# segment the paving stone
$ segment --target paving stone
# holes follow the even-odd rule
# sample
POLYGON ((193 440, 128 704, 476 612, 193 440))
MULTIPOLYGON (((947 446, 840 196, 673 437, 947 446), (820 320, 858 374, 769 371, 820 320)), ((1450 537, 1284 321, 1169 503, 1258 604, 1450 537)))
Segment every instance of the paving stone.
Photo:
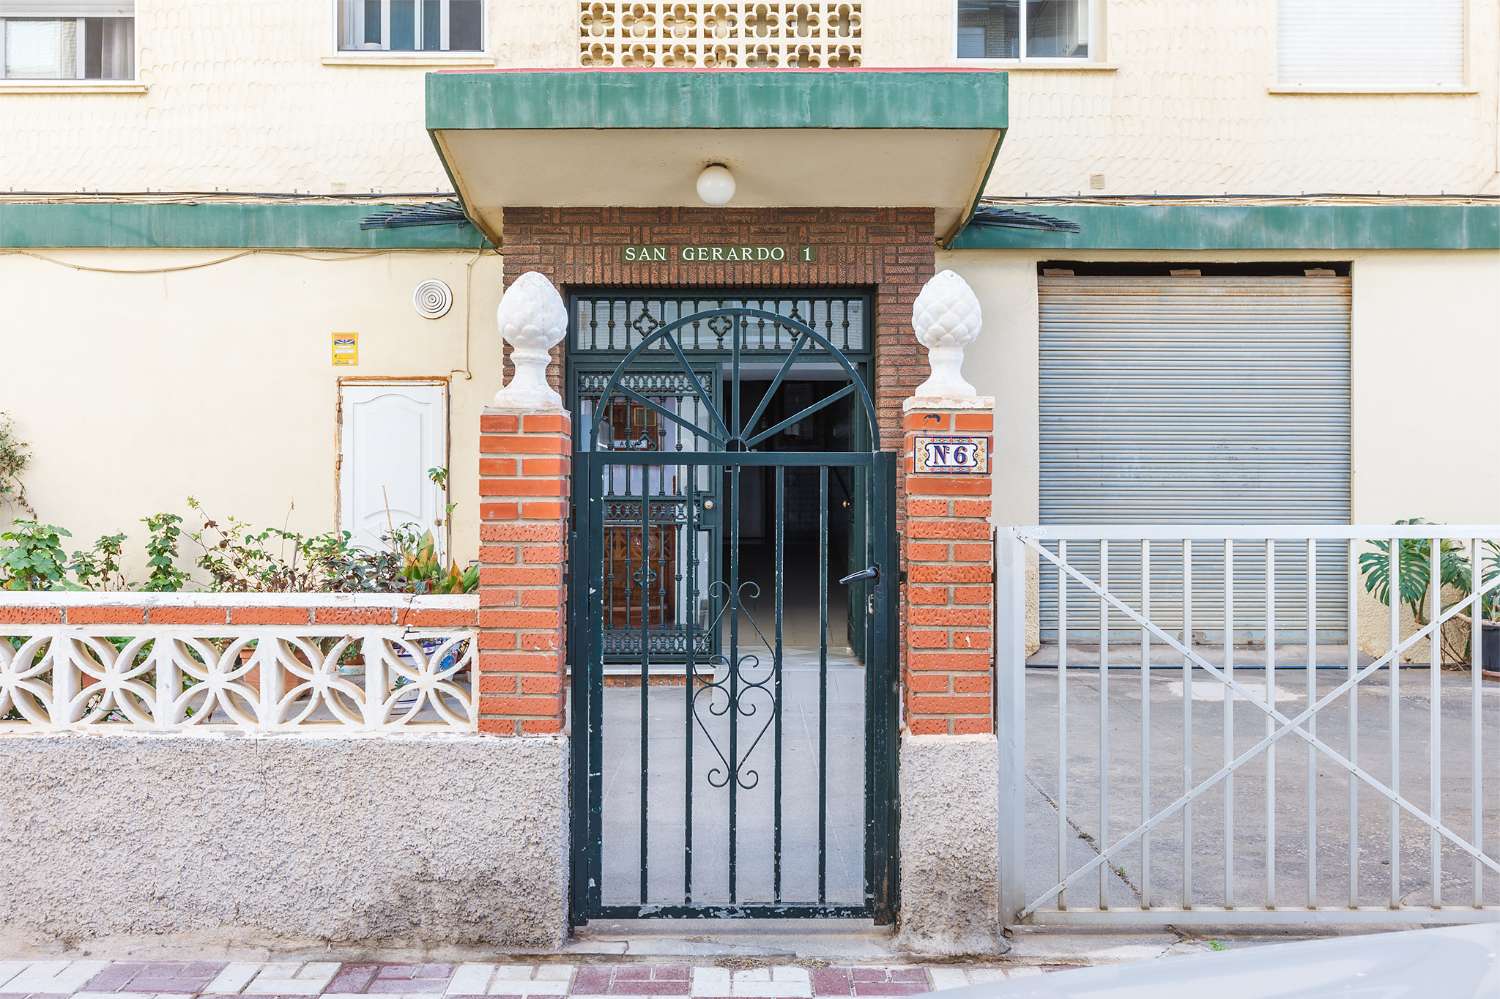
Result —
POLYGON ((141 962, 113 962, 84 984, 85 990, 99 992, 112 992, 123 989, 144 969, 145 965, 141 962))
MULTIPOLYGON (((17 960, 0 961, 0 987, 4 985, 25 970, 29 966, 29 962, 17 960)), ((5 992, 0 995, 19 995, 25 993, 17 993, 5 992)))
POLYGON ((263 965, 249 962, 231 962, 225 966, 207 987, 207 992, 236 995, 259 973, 263 965))
POLYGON ((344 963, 325 989, 327 993, 352 994, 360 994, 365 992, 369 984, 376 976, 382 966, 372 963, 344 963))
MULTIPOLYGON (((573 994, 600 995, 607 994, 612 976, 612 969, 607 966, 583 966, 578 969, 573 981, 573 994)), ((727 971, 725 977, 724 994, 728 991, 727 971)))
POLYGON ((275 963, 266 965, 243 990, 244 994, 261 996, 280 995, 319 995, 330 982, 341 966, 338 962, 308 962, 304 964, 290 963, 275 963))
POLYGON ((33 994, 58 994, 67 995, 82 990, 90 980, 108 967, 109 962, 96 960, 80 960, 74 961, 52 960, 31 962, 26 968, 6 982, 6 988, 14 992, 33 994))
POLYGON ((445 991, 449 996, 484 995, 496 971, 496 965, 485 963, 466 963, 458 966, 451 977, 445 991))
POLYGON ((852 994, 852 983, 851 968, 820 968, 812 970, 811 979, 814 996, 848 996, 852 994))

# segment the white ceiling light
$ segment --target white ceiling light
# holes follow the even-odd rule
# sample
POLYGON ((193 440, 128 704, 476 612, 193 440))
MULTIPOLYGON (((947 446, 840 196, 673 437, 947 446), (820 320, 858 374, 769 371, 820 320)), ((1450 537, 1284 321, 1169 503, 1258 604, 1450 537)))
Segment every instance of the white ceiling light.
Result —
POLYGON ((719 207, 726 205, 732 200, 736 191, 736 182, 733 174, 724 164, 714 163, 704 168, 697 179, 696 186, 697 194, 702 201, 710 206, 719 207))

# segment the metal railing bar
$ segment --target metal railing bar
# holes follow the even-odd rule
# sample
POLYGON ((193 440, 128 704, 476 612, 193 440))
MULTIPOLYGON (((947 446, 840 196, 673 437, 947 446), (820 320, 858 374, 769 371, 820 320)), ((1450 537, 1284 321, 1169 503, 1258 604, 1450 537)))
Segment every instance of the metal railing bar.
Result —
MULTIPOLYGON (((1225 634, 1224 649, 1225 653, 1224 672, 1230 682, 1234 682, 1234 541, 1226 539, 1224 543, 1224 598, 1225 634)), ((1234 776, 1231 772, 1225 780, 1223 813, 1225 851, 1224 866, 1224 906, 1233 909, 1234 887, 1234 776)), ((1224 699, 1223 720, 1223 757, 1226 764, 1234 757, 1234 698, 1227 695, 1224 699)))
POLYGON ((1303 541, 1307 539, 1363 541, 1389 538, 1427 540, 1437 539, 1468 540, 1475 538, 1500 538, 1500 524, 1480 525, 1283 525, 1199 525, 1019 526, 1001 527, 1003 531, 1037 542, 1069 540, 1150 541, 1213 540, 1255 541, 1276 540, 1303 541))
MULTIPOLYGON (((1429 810, 1436 822, 1441 822, 1442 800, 1441 787, 1441 706, 1442 636, 1440 628, 1433 630, 1430 641, 1429 682, 1429 810)), ((1441 564, 1442 541, 1432 539, 1429 550, 1429 583, 1430 603, 1429 616, 1435 620, 1440 616, 1442 583, 1441 564)), ((1440 839, 1435 829, 1429 833, 1431 902, 1435 908, 1442 905, 1441 881, 1442 861, 1440 839)), ((1480 616, 1477 612, 1473 620, 1478 621, 1480 616)))
MULTIPOLYGON (((1184 538, 1182 546, 1183 607, 1182 612, 1184 645, 1182 742, 1183 750, 1183 785, 1185 793, 1192 787, 1194 770, 1193 723, 1193 603, 1192 599, 1193 577, 1192 541, 1184 538)), ((1182 859, 1182 904, 1185 909, 1192 909, 1193 865, 1193 828, 1191 802, 1184 805, 1182 813, 1183 842, 1182 859)))
MULTIPOLYGON (((1309 706, 1316 704, 1317 692, 1317 589, 1316 540, 1309 537, 1306 546, 1307 569, 1306 573, 1307 629, 1306 699, 1309 706)), ((1318 752, 1310 743, 1307 747, 1306 774, 1307 830, 1307 906, 1312 907, 1317 905, 1317 804, 1318 752)), ((1308 734, 1316 735, 1317 714, 1313 714, 1308 723, 1308 734)))
MULTIPOLYGON (((1150 631, 1143 625, 1141 629, 1141 644, 1142 664, 1140 674, 1142 710, 1141 753, 1142 759, 1141 802, 1141 822, 1146 822, 1151 813, 1150 783, 1151 779, 1150 738, 1151 721, 1150 700, 1150 631)), ((1149 618, 1151 602, 1151 552, 1149 539, 1141 539, 1142 590, 1141 595, 1143 616, 1149 618)), ((1142 864, 1142 908, 1151 909, 1151 859, 1149 834, 1143 834, 1141 850, 1142 864)))
MULTIPOLYGON (((1059 646, 1057 673, 1058 691, 1058 719, 1057 728, 1058 750, 1057 840, 1057 866, 1059 880, 1064 879, 1067 871, 1067 846, 1069 841, 1067 764, 1068 704, 1067 670, 1068 666, 1068 582, 1061 568, 1067 557, 1067 542, 1058 542, 1059 567, 1057 605, 1059 646)), ((1066 894, 1060 891, 1057 897, 1057 907, 1064 910, 1067 906, 1066 894)))
MULTIPOLYGON (((1100 629, 1099 757, 1101 762, 1110 759, 1109 745, 1110 741, 1109 710, 1110 697, 1109 642, 1110 625, 1108 603, 1101 598, 1099 602, 1100 629)), ((1109 841, 1109 767, 1101 765, 1099 769, 1098 793, 1099 797, 1099 842, 1106 847, 1109 841)), ((1100 587, 1107 591, 1109 586, 1109 541, 1100 541, 1100 587)), ((1107 909, 1106 884, 1109 873, 1106 867, 1101 867, 1099 873, 1099 907, 1107 909)))
MULTIPOLYGON (((1267 713, 1264 722, 1264 735, 1269 736, 1274 733, 1275 723, 1269 712, 1274 710, 1276 687, 1276 633, 1275 566, 1275 539, 1266 539, 1265 545, 1266 611, 1266 648, 1264 700, 1267 713)), ((1266 756, 1266 800, 1265 815, 1266 835, 1265 890, 1267 907, 1275 907, 1277 895, 1276 852, 1276 754, 1273 747, 1266 756)))
MULTIPOLYGON (((1358 554, 1356 545, 1348 544, 1347 549, 1346 583, 1347 587, 1347 636, 1348 654, 1347 677, 1353 681, 1358 675, 1358 554)), ((1357 907, 1359 898, 1359 782, 1350 772, 1347 776, 1348 786, 1348 855, 1349 907, 1357 907)), ((1348 707, 1349 755, 1351 762, 1358 762, 1359 731, 1358 708, 1359 690, 1357 684, 1350 687, 1348 707)))

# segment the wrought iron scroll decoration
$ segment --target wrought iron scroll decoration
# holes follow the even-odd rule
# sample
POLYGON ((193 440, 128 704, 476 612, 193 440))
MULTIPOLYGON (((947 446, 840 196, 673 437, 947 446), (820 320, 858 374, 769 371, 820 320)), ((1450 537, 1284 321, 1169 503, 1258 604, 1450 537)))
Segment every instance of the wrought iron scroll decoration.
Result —
POLYGON ((870 451, 880 451, 880 433, 872 397, 858 371, 841 350, 807 324, 777 313, 751 308, 728 308, 703 311, 668 322, 644 337, 616 366, 596 405, 589 439, 594 450, 603 450, 600 432, 609 401, 618 394, 728 451, 749 451, 789 427, 851 395, 856 398, 869 430, 870 451), (740 328, 731 339, 732 400, 739 400, 741 337, 751 318, 781 326, 797 334, 792 347, 750 417, 740 424, 737 404, 730 407, 730 419, 714 404, 711 392, 703 385, 674 334, 679 329, 691 323, 723 317, 740 328), (623 376, 637 357, 659 341, 665 341, 697 397, 713 421, 713 428, 700 427, 624 384, 623 376), (759 433, 753 433, 789 372, 809 343, 816 344, 845 371, 850 381, 845 386, 759 433))

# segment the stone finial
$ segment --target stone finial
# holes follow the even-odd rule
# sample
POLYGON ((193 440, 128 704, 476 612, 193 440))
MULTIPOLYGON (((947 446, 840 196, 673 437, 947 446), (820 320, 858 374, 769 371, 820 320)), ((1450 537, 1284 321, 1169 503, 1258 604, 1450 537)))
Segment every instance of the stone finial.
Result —
POLYGON ((981 305, 965 279, 950 270, 943 270, 928 281, 914 303, 913 325, 917 339, 928 349, 931 376, 915 390, 915 397, 954 399, 968 399, 976 396, 976 390, 961 374, 966 347, 978 337, 982 324, 981 305))
POLYGON ((551 282, 542 274, 533 271, 521 274, 504 293, 497 309, 497 322, 501 338, 512 347, 513 377, 495 395, 493 404, 507 409, 526 411, 556 411, 562 409, 561 396, 547 384, 546 375, 550 350, 565 337, 567 325, 567 310, 562 298, 551 282))

